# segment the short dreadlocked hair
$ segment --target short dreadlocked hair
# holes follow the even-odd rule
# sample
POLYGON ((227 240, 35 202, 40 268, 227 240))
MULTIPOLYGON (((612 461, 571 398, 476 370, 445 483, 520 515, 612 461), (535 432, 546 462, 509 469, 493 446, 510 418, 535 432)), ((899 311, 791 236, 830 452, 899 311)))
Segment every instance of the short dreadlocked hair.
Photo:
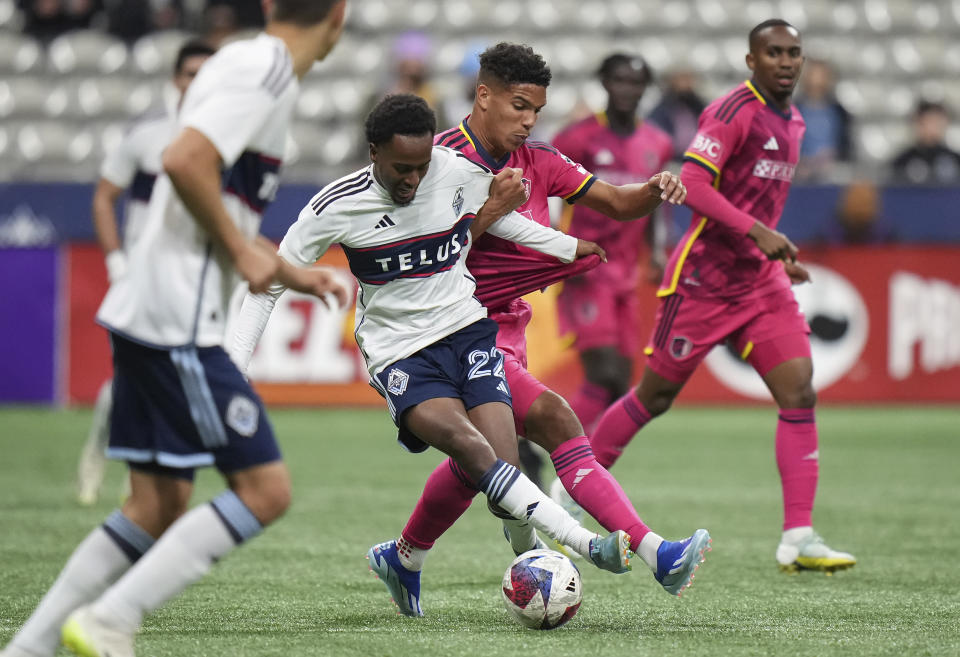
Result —
POLYGON ((397 134, 407 136, 434 135, 436 128, 436 118, 434 112, 423 98, 412 94, 391 94, 382 99, 367 116, 365 123, 365 132, 367 141, 375 145, 385 144, 397 134))
POLYGON ((523 84, 532 84, 546 88, 550 84, 552 77, 551 71, 542 57, 536 53, 529 46, 502 42, 485 50, 479 57, 480 67, 478 78, 481 82, 488 82, 494 79, 504 85, 523 84))

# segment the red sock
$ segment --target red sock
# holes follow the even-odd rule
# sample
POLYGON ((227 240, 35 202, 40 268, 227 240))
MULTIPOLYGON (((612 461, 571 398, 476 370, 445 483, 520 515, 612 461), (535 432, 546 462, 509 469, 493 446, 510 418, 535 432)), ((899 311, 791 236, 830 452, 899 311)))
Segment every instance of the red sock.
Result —
POLYGON ((478 491, 471 483, 469 479, 456 463, 447 458, 437 466, 427 479, 423 492, 401 535, 408 542, 416 548, 429 550, 443 533, 452 526, 461 515, 467 510, 478 491))
POLYGON ((609 392, 603 387, 585 380, 576 393, 570 400, 570 406, 588 433, 596 421, 612 401, 609 392))
POLYGON ((550 454, 558 476, 573 499, 608 531, 625 530, 631 536, 631 548, 636 552, 643 537, 650 531, 640 518, 616 479, 595 459, 587 436, 582 436, 566 441, 550 454))
POLYGON ((781 478, 784 508, 784 530, 792 528, 812 525, 812 511, 818 479, 818 438, 814 409, 780 409, 776 434, 776 458, 781 478))
POLYGON ((609 407, 600 419, 590 438, 590 442, 598 462, 605 468, 611 467, 621 455, 625 447, 633 437, 651 418, 650 414, 636 397, 633 389, 609 407))

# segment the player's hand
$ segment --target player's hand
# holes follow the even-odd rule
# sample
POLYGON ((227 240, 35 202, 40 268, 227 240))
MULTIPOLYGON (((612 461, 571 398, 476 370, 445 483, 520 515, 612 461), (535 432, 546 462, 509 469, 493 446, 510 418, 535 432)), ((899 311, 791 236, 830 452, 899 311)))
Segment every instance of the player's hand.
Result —
POLYGON ((798 263, 791 261, 784 261, 784 268, 792 284, 800 284, 806 282, 810 282, 811 278, 808 270, 798 263))
POLYGON ((528 196, 525 186, 522 181, 522 169, 508 167, 500 171, 492 180, 489 190, 489 196, 485 204, 487 210, 499 217, 511 212, 526 202, 528 196))
POLYGON ((680 177, 668 171, 663 171, 650 178, 646 183, 659 192, 660 199, 674 205, 681 205, 685 200, 687 192, 686 188, 681 181, 680 177))
POLYGON ((347 307, 350 291, 337 275, 334 269, 326 266, 315 266, 310 268, 290 267, 295 272, 297 287, 289 286, 298 291, 315 296, 331 310, 347 307))
POLYGON ((578 239, 576 253, 576 260, 586 256, 594 254, 598 255, 601 258, 602 262, 607 262, 606 254, 603 248, 594 242, 578 239))
POLYGON ((274 279, 280 267, 280 259, 273 244, 263 236, 259 236, 252 242, 246 242, 234 256, 234 264, 239 273, 248 284, 251 293, 257 294, 265 292, 274 279))
POLYGON ((769 228, 757 220, 746 235, 753 240, 768 259, 795 262, 799 249, 783 234, 769 228))

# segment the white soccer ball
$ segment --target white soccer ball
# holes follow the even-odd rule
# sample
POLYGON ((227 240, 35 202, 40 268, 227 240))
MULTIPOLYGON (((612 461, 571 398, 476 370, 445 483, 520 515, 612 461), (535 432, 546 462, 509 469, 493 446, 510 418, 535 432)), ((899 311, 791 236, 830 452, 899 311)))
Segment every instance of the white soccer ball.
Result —
POLYGON ((502 592, 505 607, 516 620, 528 628, 547 630, 562 626, 575 615, 582 601, 582 587, 580 573, 576 566, 569 558, 553 550, 539 549, 526 552, 517 557, 503 575, 502 592))

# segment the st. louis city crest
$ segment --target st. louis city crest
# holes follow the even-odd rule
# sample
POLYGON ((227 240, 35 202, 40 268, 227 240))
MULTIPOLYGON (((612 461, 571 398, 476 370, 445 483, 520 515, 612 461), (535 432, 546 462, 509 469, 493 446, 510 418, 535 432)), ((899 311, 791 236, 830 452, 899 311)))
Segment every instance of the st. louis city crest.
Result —
POLYGON ((463 187, 461 186, 456 189, 453 200, 452 206, 454 213, 456 219, 459 219, 461 215, 461 211, 464 204, 464 198, 463 187))
POLYGON ((388 374, 387 388, 390 393, 397 396, 402 396, 407 387, 409 380, 409 375, 401 370, 394 368, 388 374))

